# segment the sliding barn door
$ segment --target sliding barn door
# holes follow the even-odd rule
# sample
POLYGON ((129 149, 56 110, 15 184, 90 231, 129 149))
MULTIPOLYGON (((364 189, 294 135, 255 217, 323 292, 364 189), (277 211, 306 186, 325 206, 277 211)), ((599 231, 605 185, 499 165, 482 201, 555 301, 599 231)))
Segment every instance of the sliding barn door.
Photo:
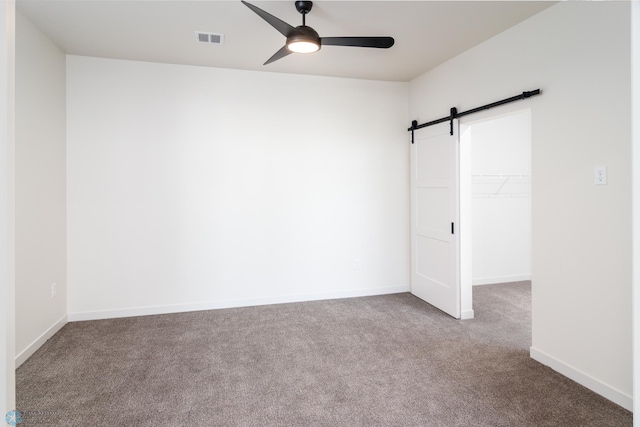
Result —
POLYGON ((459 241, 457 226, 459 221, 458 122, 454 121, 454 135, 450 135, 450 126, 448 122, 415 131, 411 152, 411 293, 459 320, 461 303, 460 296, 459 241))

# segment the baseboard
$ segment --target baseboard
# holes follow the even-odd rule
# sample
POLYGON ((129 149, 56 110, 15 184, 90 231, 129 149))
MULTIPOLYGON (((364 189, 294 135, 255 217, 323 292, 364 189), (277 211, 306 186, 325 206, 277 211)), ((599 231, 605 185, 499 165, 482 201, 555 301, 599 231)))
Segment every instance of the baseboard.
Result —
POLYGON ((479 278, 472 279, 472 286, 491 284, 505 283, 522 281, 531 280, 532 276, 530 275, 531 274, 527 275, 500 276, 479 278))
POLYGON ((630 396, 616 389, 565 363, 533 347, 530 347, 530 356, 535 360, 549 367, 572 380, 630 411, 633 411, 633 398, 630 396))
POLYGON ((140 316, 220 309, 287 303, 370 296, 409 292, 410 285, 401 285, 389 287, 364 289, 358 289, 335 292, 307 294, 289 295, 261 298, 230 300, 212 301, 199 303, 130 308, 124 309, 69 313, 67 318, 70 322, 140 316))
POLYGON ((24 350, 19 354, 15 358, 15 365, 16 369, 23 363, 40 348, 43 344, 60 330, 68 321, 68 317, 69 316, 65 315, 56 322, 46 331, 41 335, 24 350))

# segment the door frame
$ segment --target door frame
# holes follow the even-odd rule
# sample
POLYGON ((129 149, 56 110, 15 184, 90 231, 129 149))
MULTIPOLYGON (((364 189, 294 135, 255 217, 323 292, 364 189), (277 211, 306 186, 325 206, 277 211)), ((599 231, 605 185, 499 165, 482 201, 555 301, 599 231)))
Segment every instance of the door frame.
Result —
MULTIPOLYGON (((459 205, 460 211, 460 243, 461 313, 466 313, 466 317, 460 317, 470 319, 474 317, 473 302, 473 227, 471 175, 472 149, 471 144, 474 140, 469 132, 474 125, 488 121, 497 120, 504 117, 525 112, 529 112, 530 126, 528 132, 532 133, 532 108, 517 108, 505 105, 490 111, 486 111, 475 114, 473 120, 459 121, 459 173, 457 177, 459 181, 460 195, 459 205)), ((530 207, 532 210, 533 199, 530 207)), ((533 251, 531 246, 531 257, 533 251)), ((530 163, 533 160, 531 156, 530 163)))

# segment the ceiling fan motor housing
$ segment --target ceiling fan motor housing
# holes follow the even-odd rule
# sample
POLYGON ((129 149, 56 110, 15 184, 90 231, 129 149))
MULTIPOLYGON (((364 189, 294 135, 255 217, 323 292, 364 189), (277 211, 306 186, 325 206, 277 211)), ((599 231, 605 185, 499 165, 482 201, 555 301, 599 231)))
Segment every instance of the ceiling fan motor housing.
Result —
POLYGON ((286 45, 288 46, 294 43, 298 43, 303 42, 316 44, 319 50, 321 46, 320 36, 313 28, 303 25, 295 28, 289 33, 287 37, 287 41, 286 45))

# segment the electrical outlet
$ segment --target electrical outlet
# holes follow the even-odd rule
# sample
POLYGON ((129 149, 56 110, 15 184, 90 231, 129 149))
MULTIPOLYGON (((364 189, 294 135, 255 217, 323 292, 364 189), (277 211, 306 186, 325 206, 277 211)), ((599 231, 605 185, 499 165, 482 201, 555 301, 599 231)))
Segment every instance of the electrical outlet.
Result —
POLYGON ((360 259, 355 259, 354 262, 354 269, 359 270, 360 268, 360 259))
POLYGON ((595 185, 607 185, 607 167, 605 166, 597 166, 599 167, 595 167, 594 182, 595 185))
POLYGON ((52 283, 51 288, 51 298, 52 298, 56 297, 57 293, 57 287, 56 283, 52 283))

